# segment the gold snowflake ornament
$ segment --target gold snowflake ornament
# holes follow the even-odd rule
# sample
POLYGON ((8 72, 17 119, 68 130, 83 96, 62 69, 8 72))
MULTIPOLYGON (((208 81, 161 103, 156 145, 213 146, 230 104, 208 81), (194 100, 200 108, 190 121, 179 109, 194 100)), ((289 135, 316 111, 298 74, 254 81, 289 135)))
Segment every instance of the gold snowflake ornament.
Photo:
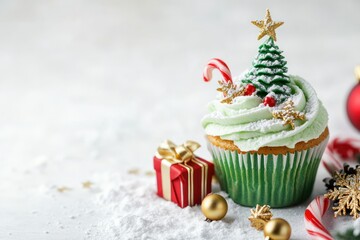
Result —
POLYGON ((239 96, 244 96, 245 92, 245 88, 244 87, 240 87, 235 84, 234 84, 231 82, 218 81, 218 82, 220 86, 221 87, 217 88, 217 91, 222 92, 224 96, 224 99, 220 102, 230 104, 232 103, 233 99, 239 96))
POLYGON ((292 129, 295 129, 295 126, 294 121, 297 119, 301 120, 305 120, 306 119, 305 114, 295 110, 294 106, 294 102, 290 99, 284 103, 284 104, 283 108, 279 110, 276 110, 272 112, 274 118, 283 120, 283 124, 286 125, 290 125, 292 129))
POLYGON ((251 209, 251 216, 248 218, 252 224, 250 225, 258 230, 263 230, 264 227, 267 222, 271 219, 273 215, 271 212, 270 207, 269 205, 265 205, 261 206, 257 204, 255 209, 251 209))
POLYGON ((357 166, 355 174, 349 174, 341 173, 337 172, 334 174, 335 186, 334 190, 328 190, 330 191, 323 196, 332 200, 338 200, 338 205, 333 207, 335 217, 347 214, 347 210, 351 210, 349 214, 355 219, 359 218, 360 214, 360 166, 357 166))

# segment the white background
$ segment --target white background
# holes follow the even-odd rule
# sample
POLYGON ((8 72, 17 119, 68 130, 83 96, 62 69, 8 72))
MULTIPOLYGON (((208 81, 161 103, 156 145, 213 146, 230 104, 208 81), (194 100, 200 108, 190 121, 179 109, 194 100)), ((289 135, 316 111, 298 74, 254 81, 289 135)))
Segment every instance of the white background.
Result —
MULTIPOLYGON (((96 224, 106 216, 93 205, 94 198, 102 189, 96 187, 96 176, 116 173, 125 174, 130 169, 137 168, 144 170, 152 170, 152 156, 158 144, 168 138, 180 143, 188 139, 196 140, 205 146, 204 133, 199 121, 206 112, 206 105, 216 94, 216 81, 204 83, 201 76, 204 65, 211 57, 218 57, 226 61, 235 76, 250 67, 261 41, 257 41, 258 29, 249 22, 264 18, 265 8, 270 8, 274 20, 286 22, 277 30, 278 44, 288 62, 289 73, 302 76, 314 86, 330 115, 329 127, 332 136, 360 136, 349 124, 344 107, 348 92, 355 83, 353 67, 360 62, 360 2, 355 0, 339 1, 322 0, 318 1, 164 1, 67 0, 59 1, 3 1, 0 6, 0 239, 86 239, 96 235, 96 224), (95 182, 95 188, 89 191, 81 188, 81 182, 87 180, 95 182), (73 190, 65 194, 56 193, 56 186, 69 186, 73 190)), ((297 238, 305 237, 300 216, 294 229, 297 238)), ((321 180, 325 173, 321 168, 314 194, 322 193, 323 189, 321 180)), ((204 146, 197 154, 206 158, 211 158, 204 146)), ((296 211, 301 216, 304 207, 298 207, 296 211)))

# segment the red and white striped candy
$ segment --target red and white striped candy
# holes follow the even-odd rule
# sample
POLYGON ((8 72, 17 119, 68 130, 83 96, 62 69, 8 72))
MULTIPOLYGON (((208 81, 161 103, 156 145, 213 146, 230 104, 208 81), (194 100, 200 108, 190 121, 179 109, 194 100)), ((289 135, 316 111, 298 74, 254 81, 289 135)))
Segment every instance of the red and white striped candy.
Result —
POLYGON ((212 71, 215 69, 219 70, 223 77, 223 80, 226 82, 232 82, 232 79, 230 70, 226 63, 221 60, 217 58, 214 58, 210 60, 206 66, 203 72, 203 80, 207 82, 211 80, 212 76, 212 71))
POLYGON ((360 154, 360 140, 349 138, 336 138, 328 144, 323 157, 322 162, 327 171, 331 174, 336 171, 338 171, 343 168, 343 163, 349 161, 355 161, 356 154, 360 154))
MULTIPOLYGON (((349 138, 336 138, 328 144, 322 160, 324 166, 331 175, 334 171, 338 171, 343 168, 343 163, 347 161, 356 161, 356 155, 360 153, 360 140, 353 139, 349 138)), ((304 216, 305 228, 313 240, 335 240, 332 236, 322 223, 322 218, 325 213, 329 207, 330 203, 330 200, 321 196, 317 196, 309 205, 306 209, 304 216)))
POLYGON ((330 203, 330 200, 321 196, 317 196, 308 206, 305 211, 304 218, 305 228, 308 233, 311 237, 309 237, 313 240, 334 240, 334 239, 327 229, 324 226, 322 222, 322 218, 325 213, 329 207, 330 203))

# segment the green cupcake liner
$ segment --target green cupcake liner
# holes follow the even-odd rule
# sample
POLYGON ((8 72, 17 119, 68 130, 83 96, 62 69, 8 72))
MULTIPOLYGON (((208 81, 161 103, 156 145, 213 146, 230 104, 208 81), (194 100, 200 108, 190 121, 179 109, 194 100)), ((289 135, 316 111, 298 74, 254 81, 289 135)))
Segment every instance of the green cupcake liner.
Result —
POLYGON ((273 154, 242 153, 240 154, 236 151, 226 150, 213 145, 209 143, 208 148, 212 155, 215 167, 215 171, 219 181, 221 189, 229 194, 230 197, 238 204, 252 207, 258 204, 262 205, 266 204, 276 208, 286 207, 298 204, 307 199, 311 194, 320 161, 327 144, 328 138, 318 145, 303 151, 298 151, 294 153, 282 154, 277 155, 273 154))

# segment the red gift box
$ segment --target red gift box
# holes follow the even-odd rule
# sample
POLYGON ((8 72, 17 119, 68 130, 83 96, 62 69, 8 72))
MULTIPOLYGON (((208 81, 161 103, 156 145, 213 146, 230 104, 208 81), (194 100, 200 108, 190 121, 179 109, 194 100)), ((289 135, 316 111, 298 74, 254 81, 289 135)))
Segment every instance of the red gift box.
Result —
POLYGON ((157 182, 157 187, 158 191, 157 194, 165 199, 173 202, 183 208, 187 206, 193 206, 201 203, 204 197, 211 192, 211 183, 214 172, 214 167, 212 163, 194 155, 188 161, 178 162, 167 159, 163 159, 156 155, 153 160, 154 162, 154 168, 156 172, 157 182))

